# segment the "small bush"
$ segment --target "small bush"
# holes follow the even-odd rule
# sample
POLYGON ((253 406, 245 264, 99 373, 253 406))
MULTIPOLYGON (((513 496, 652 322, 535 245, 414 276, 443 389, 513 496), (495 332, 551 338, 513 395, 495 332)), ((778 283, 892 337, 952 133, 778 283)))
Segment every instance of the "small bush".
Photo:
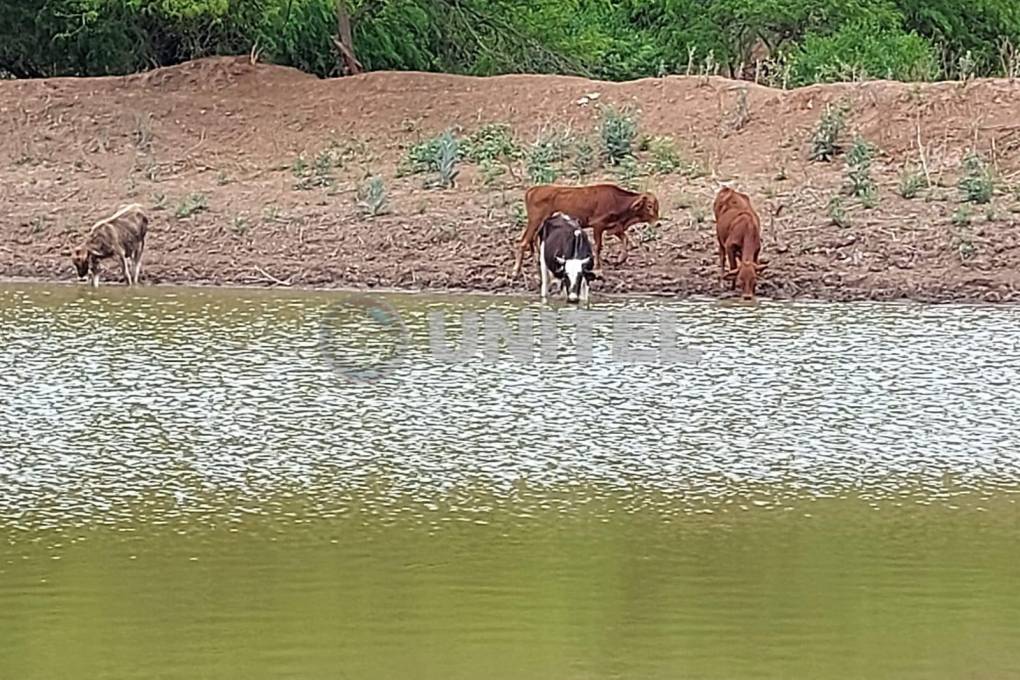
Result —
POLYGON ((491 123, 483 126, 469 137, 463 144, 463 154, 466 159, 474 163, 490 162, 501 159, 510 159, 519 155, 519 149, 513 137, 512 130, 508 124, 502 123, 491 123))
POLYGON ((656 174, 671 174, 680 170, 683 166, 683 162, 672 138, 668 137, 655 137, 649 141, 649 147, 651 158, 649 165, 652 172, 656 174))
POLYGON ((843 205, 842 199, 838 196, 833 196, 830 200, 827 207, 829 217, 832 224, 842 228, 850 227, 850 221, 843 205))
POLYGON ((995 184, 991 170, 980 155, 972 151, 963 160, 963 174, 958 183, 958 187, 964 201, 972 203, 984 204, 989 202, 994 194, 995 184))
POLYGON ((330 150, 325 150, 317 153, 311 168, 303 155, 299 156, 292 165, 292 172, 297 180, 294 187, 300 190, 309 190, 316 187, 330 187, 336 182, 332 171, 338 164, 330 150))
POLYGON ((576 144, 572 163, 573 171, 579 178, 590 174, 597 168, 598 162, 595 148, 591 142, 586 139, 582 139, 576 144))
POLYGON ((479 168, 483 183, 487 187, 492 187, 497 185, 502 177, 506 172, 506 167, 489 159, 482 159, 479 164, 479 168))
POLYGON ((954 226, 967 226, 971 224, 972 220, 972 213, 969 207, 965 205, 960 205, 950 218, 954 226))
POLYGON ((874 146, 860 137, 855 138, 846 159, 846 166, 845 170, 851 195, 868 200, 873 199, 876 191, 876 186, 870 175, 870 169, 875 150, 874 146))
POLYGON ((628 156, 621 160, 616 169, 616 176, 620 184, 625 188, 631 190, 637 190, 636 180, 641 174, 641 168, 636 159, 632 156, 628 156))
POLYGON ((435 162, 437 178, 430 186, 446 189, 454 187, 456 178, 460 171, 456 167, 459 157, 459 145, 452 132, 448 130, 440 136, 436 153, 435 162))
POLYGON ((438 164, 442 135, 436 137, 420 141, 409 148, 399 163, 397 175, 402 176, 432 172, 438 172, 438 164))
POLYGON ((900 175, 898 187, 898 192, 901 197, 905 199, 914 199, 920 191, 925 185, 926 181, 923 173, 916 170, 909 170, 905 167, 900 175))
POLYGON ((387 214, 389 210, 387 192, 382 178, 378 177, 373 177, 360 187, 358 194, 358 206, 363 215, 374 217, 387 214))
POLYGON ((618 111, 611 107, 607 107, 602 110, 602 115, 599 128, 599 133, 602 143, 604 156, 607 162, 612 165, 618 165, 625 159, 633 155, 633 149, 638 130, 636 118, 629 109, 618 111))
POLYGON ((845 127, 845 119, 848 108, 845 102, 834 107, 827 104, 825 110, 816 126, 811 139, 811 149, 809 159, 815 161, 831 161, 841 150, 839 140, 845 127))
POLYGON ((175 214, 178 219, 184 219, 208 209, 208 200, 206 195, 201 193, 193 193, 189 195, 178 204, 175 214))
POLYGON ((542 133, 537 141, 528 149, 525 159, 526 170, 529 180, 533 184, 547 184, 555 181, 559 175, 559 171, 556 166, 567 157, 570 147, 570 136, 566 132, 555 130, 542 133))
POLYGON ((231 223, 231 229, 237 236, 244 236, 249 231, 251 226, 245 217, 241 216, 235 216, 231 223))

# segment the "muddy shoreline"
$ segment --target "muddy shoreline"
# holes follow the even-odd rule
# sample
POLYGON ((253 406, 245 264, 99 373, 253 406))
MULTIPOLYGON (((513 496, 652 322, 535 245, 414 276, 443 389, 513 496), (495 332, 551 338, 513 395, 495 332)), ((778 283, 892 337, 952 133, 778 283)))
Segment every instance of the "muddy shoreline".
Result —
MULTIPOLYGON (((671 139, 680 165, 658 170, 648 152, 639 153, 637 175, 607 165, 575 177, 569 158, 556 167, 561 183, 618 182, 657 194, 664 219, 659 229, 638 225, 629 231, 635 249, 622 267, 615 238, 606 242, 604 279, 593 294, 729 298, 719 283, 710 203, 721 179, 749 194, 763 219, 763 259, 771 263, 758 285, 761 298, 780 300, 899 300, 990 303, 1020 302, 1020 121, 1020 82, 1000 80, 918 84, 877 82, 827 85, 782 91, 716 78, 673 77, 618 83, 533 75, 480 78, 414 73, 375 73, 324 81, 287 68, 249 64, 247 59, 217 58, 126 77, 0 82, 0 125, 9 132, 0 156, 0 278, 52 282, 75 281, 68 254, 93 223, 127 202, 140 202, 152 216, 141 283, 160 284, 538 295, 535 263, 526 261, 522 277, 510 281, 514 242, 520 233, 529 149, 553 128, 590 141, 597 134, 598 112, 577 102, 598 91, 600 106, 637 106, 641 138, 671 139), (522 155, 488 165, 462 161, 454 189, 429 188, 429 175, 401 172, 410 147, 449 128, 466 137, 487 123, 508 125, 522 155), (829 162, 812 162, 806 150, 822 110, 840 101, 848 107, 844 148, 851 138, 865 138, 877 149, 869 171, 876 187, 871 205, 848 195, 845 154, 829 162), (959 188, 967 154, 977 150, 997 182, 987 204, 968 203, 959 188), (386 209, 372 217, 363 210, 362 193, 371 176, 385 184, 386 209), (901 183, 923 160, 928 183, 910 199, 902 197, 901 183), (744 91, 745 114, 739 129, 728 127, 739 90, 744 91)), ((104 266, 103 285, 119 285, 122 273, 111 263, 104 266)))

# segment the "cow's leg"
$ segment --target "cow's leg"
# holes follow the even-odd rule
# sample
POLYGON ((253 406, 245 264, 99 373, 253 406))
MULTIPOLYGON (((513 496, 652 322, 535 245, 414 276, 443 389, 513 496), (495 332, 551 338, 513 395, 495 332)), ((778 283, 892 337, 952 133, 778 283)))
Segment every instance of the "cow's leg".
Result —
POLYGON ((136 286, 138 283, 141 266, 144 248, 144 244, 139 242, 134 257, 134 282, 136 286))
POLYGON ((585 306, 588 306, 589 300, 589 285, 586 277, 582 272, 582 276, 580 284, 580 303, 585 306))
POLYGON ((719 266, 720 270, 719 275, 720 281, 720 285, 723 285, 725 281, 725 275, 727 270, 726 265, 726 248, 721 242, 718 247, 719 266))
POLYGON ((594 274, 601 276, 602 272, 602 258, 603 234, 604 228, 597 225, 593 227, 594 245, 594 257, 595 261, 594 266, 594 274))
POLYGON ((132 275, 132 264, 128 255, 126 253, 121 256, 124 275, 126 281, 126 285, 131 286, 133 282, 132 275))
MULTIPOLYGON (((735 270, 737 267, 738 256, 737 253, 737 248, 733 247, 728 251, 729 259, 729 265, 730 271, 735 270)), ((731 289, 735 290, 736 286, 736 276, 733 276, 731 284, 731 289)))
POLYGON ((546 301, 548 293, 548 287, 549 273, 545 258, 545 245, 544 242, 540 245, 539 252, 539 264, 541 275, 541 298, 543 302, 546 301))
POLYGON ((520 273, 525 252, 534 252, 534 242, 535 236, 542 222, 535 213, 534 215, 529 214, 526 226, 522 232, 517 245, 514 268, 511 274, 511 278, 516 278, 520 273))

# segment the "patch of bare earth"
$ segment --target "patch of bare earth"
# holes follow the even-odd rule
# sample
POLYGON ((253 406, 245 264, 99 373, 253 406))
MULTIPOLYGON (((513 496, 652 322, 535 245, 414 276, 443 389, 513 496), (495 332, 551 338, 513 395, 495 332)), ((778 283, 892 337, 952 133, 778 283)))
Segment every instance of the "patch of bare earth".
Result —
MULTIPOLYGON (((716 78, 672 77, 614 84, 567 77, 521 75, 486 78, 383 72, 330 80, 236 58, 217 58, 126 77, 0 82, 0 231, 0 276, 70 281, 74 276, 67 254, 92 223, 126 202, 139 202, 153 213, 142 282, 470 289, 492 291, 536 290, 535 266, 527 264, 523 280, 508 280, 526 183, 520 162, 487 184, 475 165, 463 164, 454 190, 424 189, 422 175, 397 177, 397 165, 409 145, 455 125, 468 134, 486 123, 508 123, 525 146, 553 125, 588 133, 598 124, 596 106, 576 103, 585 94, 598 91, 601 104, 639 106, 641 134, 672 136, 687 159, 705 172, 641 176, 636 183, 658 194, 666 220, 659 230, 635 227, 630 234, 638 246, 625 266, 613 266, 619 244, 608 240, 605 291, 720 295, 711 204, 719 179, 732 180, 751 196, 763 216, 763 258, 771 261, 760 293, 779 298, 965 300, 1020 300, 1020 202, 1014 186, 1020 176, 1020 83, 1001 80, 916 85, 884 82, 823 86, 783 91, 716 78), (847 128, 879 147, 871 172, 879 190, 871 209, 843 193, 843 227, 832 222, 829 200, 843 192, 845 156, 828 163, 808 161, 809 141, 825 105, 848 101, 847 128), (997 176, 997 192, 989 205, 963 205, 957 187, 963 156, 973 148, 985 157, 997 176), (371 219, 358 208, 357 193, 369 174, 384 178, 391 212, 371 219), (931 183, 911 201, 896 194, 904 168, 923 172, 931 183), (299 157, 309 169, 323 152, 334 159, 323 180, 298 177, 299 157)), ((615 179, 611 171, 601 170, 573 183, 615 179)))

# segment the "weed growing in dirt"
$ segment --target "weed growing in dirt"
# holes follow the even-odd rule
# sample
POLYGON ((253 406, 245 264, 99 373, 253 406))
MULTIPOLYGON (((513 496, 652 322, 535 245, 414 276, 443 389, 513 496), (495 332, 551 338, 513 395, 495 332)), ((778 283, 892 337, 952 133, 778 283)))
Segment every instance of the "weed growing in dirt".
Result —
POLYGON ((785 166, 781 166, 774 177, 774 181, 784 181, 789 178, 785 166))
POLYGON ((157 211, 165 210, 166 206, 167 196, 163 193, 157 193, 153 195, 153 209, 157 211))
POLYGON ((870 174, 871 163, 875 153, 875 147, 865 140, 859 137, 855 137, 852 145, 847 155, 845 171, 849 183, 848 188, 851 195, 862 199, 866 205, 874 201, 876 192, 876 186, 870 174))
POLYGON ((599 132, 603 147, 602 151, 607 162, 612 165, 618 165, 633 154, 634 142, 637 136, 638 126, 635 115, 629 108, 619 111, 611 107, 604 107, 602 111, 599 132))
POLYGON ((845 128, 845 119, 849 107, 844 101, 836 106, 827 105, 812 135, 809 159, 813 161, 831 161, 841 150, 839 140, 845 128))
POLYGON ((691 209, 691 217, 695 224, 700 225, 704 223, 706 219, 707 215, 706 211, 701 205, 695 206, 691 209))
POLYGON ((456 166, 459 159, 459 147, 458 142, 450 129, 440 136, 438 145, 436 149, 435 162, 437 177, 427 184, 427 188, 437 188, 448 189, 454 187, 459 170, 456 166))
POLYGON ((577 142, 574 150, 574 154, 572 162, 572 169, 575 176, 579 177, 583 177, 594 172, 598 165, 598 161, 594 145, 587 139, 582 139, 577 142))
POLYGON ((533 184, 546 184, 555 181, 559 175, 558 164, 567 158, 572 141, 568 132, 555 129, 543 131, 535 143, 530 146, 525 156, 525 167, 529 181, 533 184))
POLYGON ((989 206, 985 213, 985 217, 986 221, 991 222, 995 222, 999 220, 999 215, 993 206, 989 206))
POLYGON ((495 187, 499 185, 502 177, 506 172, 506 167, 492 160, 486 158, 481 160, 479 164, 479 168, 482 180, 484 186, 491 188, 495 187))
POLYGON ((651 156, 649 168, 653 173, 663 175, 680 171, 684 166, 683 160, 677 150, 673 139, 669 137, 654 137, 649 142, 649 149, 651 156))
POLYGON ((33 234, 38 234, 44 231, 46 227, 46 225, 42 217, 36 216, 30 220, 29 225, 30 232, 33 234))
POLYGON ((224 186, 230 183, 230 179, 229 178, 224 171, 220 171, 217 176, 217 186, 224 186))
POLYGON ((291 169, 295 178, 300 179, 306 176, 308 171, 308 165, 303 155, 299 155, 292 164, 291 169))
POLYGON ((428 139, 423 140, 411 146, 407 151, 398 166, 397 177, 439 171, 439 158, 443 141, 445 136, 453 137, 453 131, 447 130, 444 134, 428 139))
POLYGON ((632 156, 628 156, 621 160, 617 166, 616 175, 620 184, 625 188, 631 190, 637 190, 637 179, 641 174, 641 168, 636 159, 632 156))
POLYGON ((963 159, 963 174, 959 181, 958 186, 962 199, 966 202, 984 204, 989 202, 994 194, 995 184, 991 170, 987 165, 984 160, 978 153, 972 151, 963 159))
POLYGON ((661 235, 656 227, 650 224, 644 224, 638 231, 637 235, 639 243, 647 243, 656 241, 660 239, 661 235))
POLYGON ((235 216, 231 222, 231 231, 238 236, 244 236, 249 231, 251 226, 245 217, 241 216, 235 216))
POLYGON ((509 217, 513 225, 520 228, 525 226, 527 217, 525 208, 519 203, 514 203, 511 209, 509 217))
POLYGON ((828 203, 827 209, 830 220, 833 225, 838 226, 842 228, 846 228, 850 226, 850 221, 843 204, 842 198, 838 196, 833 196, 828 203))
POLYGON ((387 192, 382 178, 378 177, 372 177, 359 189, 358 200, 358 205, 363 215, 370 217, 374 217, 387 214, 389 211, 387 192))
POLYGON ((178 219, 185 219, 208 209, 208 200, 206 195, 201 193, 191 193, 178 204, 175 214, 178 219))
POLYGON ((520 150, 514 139, 511 127, 504 123, 491 123, 482 126, 465 141, 463 145, 464 157, 471 162, 480 164, 484 162, 491 162, 501 159, 511 159, 519 156, 520 150))
POLYGON ((925 179, 923 174, 915 169, 911 170, 904 168, 900 175, 898 187, 898 192, 901 197, 905 199, 912 199, 916 197, 925 184, 925 179))
POLYGON ((956 226, 967 226, 971 224, 972 220, 972 213, 970 208, 965 205, 961 205, 956 210, 951 217, 952 224, 956 226))

